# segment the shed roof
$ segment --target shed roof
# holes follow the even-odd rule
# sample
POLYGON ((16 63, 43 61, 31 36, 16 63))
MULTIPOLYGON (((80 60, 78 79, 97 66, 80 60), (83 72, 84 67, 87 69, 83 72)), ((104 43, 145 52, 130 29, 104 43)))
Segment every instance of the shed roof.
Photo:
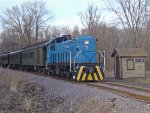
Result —
POLYGON ((144 56, 143 57, 149 56, 148 55, 144 48, 115 48, 111 55, 111 57, 114 57, 116 55, 124 57, 122 56, 126 57, 128 56, 131 57, 136 57, 136 56, 140 57, 144 56))

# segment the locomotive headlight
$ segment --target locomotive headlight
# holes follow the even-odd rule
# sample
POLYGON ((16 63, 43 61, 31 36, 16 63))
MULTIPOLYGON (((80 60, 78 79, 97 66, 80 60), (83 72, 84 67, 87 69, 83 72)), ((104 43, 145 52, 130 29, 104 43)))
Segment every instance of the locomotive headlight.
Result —
POLYGON ((85 40, 84 42, 85 44, 89 44, 89 40, 85 40))

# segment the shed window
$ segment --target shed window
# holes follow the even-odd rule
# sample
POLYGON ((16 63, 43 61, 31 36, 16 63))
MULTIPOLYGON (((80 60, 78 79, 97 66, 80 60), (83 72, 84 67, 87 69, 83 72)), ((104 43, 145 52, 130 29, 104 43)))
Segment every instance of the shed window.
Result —
POLYGON ((134 59, 127 59, 127 70, 135 70, 135 68, 134 59))

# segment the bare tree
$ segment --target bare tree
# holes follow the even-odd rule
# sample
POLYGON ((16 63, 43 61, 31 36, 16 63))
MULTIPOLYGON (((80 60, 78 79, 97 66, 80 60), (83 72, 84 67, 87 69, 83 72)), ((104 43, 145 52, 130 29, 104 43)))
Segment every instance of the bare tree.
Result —
POLYGON ((48 21, 54 17, 52 15, 48 15, 49 13, 46 7, 46 3, 41 1, 40 2, 38 1, 33 1, 35 2, 30 2, 26 3, 27 8, 30 15, 32 15, 33 19, 35 23, 34 24, 35 33, 36 43, 38 40, 39 30, 43 28, 43 27, 46 23, 48 21))
POLYGON ((58 26, 47 26, 44 33, 47 39, 48 38, 55 38, 60 36, 61 35, 70 35, 71 33, 71 29, 69 27, 65 26, 62 27, 58 26))
POLYGON ((29 1, 21 5, 21 7, 17 6, 11 8, 7 8, 3 15, 1 17, 1 22, 5 31, 9 30, 10 31, 17 33, 21 41, 23 47, 27 44, 31 44, 31 37, 33 41, 35 37, 36 42, 38 41, 38 37, 39 33, 41 36, 44 30, 43 28, 48 21, 54 17, 48 11, 46 7, 46 6, 45 2, 34 1, 34 2, 29 1))
POLYGON ((79 14, 82 24, 83 25, 86 30, 87 28, 87 34, 91 35, 92 33, 95 29, 100 20, 101 15, 101 11, 100 13, 97 6, 94 6, 94 4, 90 4, 92 5, 89 5, 86 11, 84 12, 79 13, 79 14))
POLYGON ((64 26, 60 28, 61 30, 61 34, 68 35, 72 34, 71 33, 71 29, 69 27, 65 26, 64 26))
POLYGON ((44 30, 44 34, 46 40, 47 39, 51 37, 51 26, 46 26, 44 30))
POLYGON ((54 26, 53 27, 49 27, 47 30, 47 34, 52 38, 59 37, 61 35, 61 31, 60 27, 54 26))
POLYGON ((24 26, 24 30, 25 34, 24 38, 27 39, 28 43, 29 44, 33 43, 31 42, 31 38, 34 36, 32 36, 33 34, 33 28, 35 23, 34 20, 34 15, 32 13, 31 14, 29 10, 31 6, 28 4, 30 3, 26 4, 28 3, 24 3, 24 5, 23 3, 21 7, 22 9, 23 14, 24 12, 23 18, 24 26))
POLYGON ((12 31, 18 33, 19 37, 21 40, 22 46, 24 45, 23 43, 24 31, 23 16, 24 14, 21 12, 19 7, 17 6, 13 7, 10 9, 8 7, 4 13, 4 16, 1 17, 1 21, 4 29, 6 29, 10 31, 12 31))
POLYGON ((1 41, 0 46, 0 51, 2 52, 6 52, 14 50, 12 49, 16 49, 20 47, 21 47, 20 41, 18 41, 19 37, 17 36, 19 35, 14 32, 10 31, 3 31, 2 33, 1 31, 0 38, 1 41))
POLYGON ((149 19, 149 1, 147 0, 114 0, 116 1, 109 0, 105 0, 109 10, 114 12, 117 16, 120 24, 125 29, 123 30, 127 30, 127 32, 129 32, 131 39, 130 39, 132 42, 132 46, 134 47, 138 47, 139 45, 138 40, 142 37, 139 37, 141 32, 141 30, 145 25, 146 24, 148 19, 149 19))
POLYGON ((80 35, 80 30, 78 26, 74 26, 71 34, 74 39, 75 37, 80 35))

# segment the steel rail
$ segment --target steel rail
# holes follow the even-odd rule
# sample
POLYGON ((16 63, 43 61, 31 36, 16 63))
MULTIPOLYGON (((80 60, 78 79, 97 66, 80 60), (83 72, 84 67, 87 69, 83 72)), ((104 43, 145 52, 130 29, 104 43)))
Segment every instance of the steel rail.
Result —
POLYGON ((131 86, 126 87, 128 86, 118 85, 106 83, 83 83, 86 85, 93 88, 97 88, 105 90, 114 92, 120 94, 125 95, 129 97, 131 97, 135 99, 137 99, 144 102, 150 103, 150 92, 149 94, 150 90, 143 88, 139 87, 141 88, 131 87, 133 86, 129 87, 131 86), (130 89, 136 90, 136 91, 135 93, 131 92, 129 90, 125 90, 124 88, 128 89, 132 90, 130 89), (119 86, 120 88, 115 88, 113 87, 115 86, 119 86), (137 92, 141 92, 142 93, 138 94, 136 93, 137 92), (109 84, 110 86, 108 87, 107 85, 109 84), (143 93, 145 94, 147 95, 143 95, 143 93), (121 86, 122 88, 121 90, 121 86))

